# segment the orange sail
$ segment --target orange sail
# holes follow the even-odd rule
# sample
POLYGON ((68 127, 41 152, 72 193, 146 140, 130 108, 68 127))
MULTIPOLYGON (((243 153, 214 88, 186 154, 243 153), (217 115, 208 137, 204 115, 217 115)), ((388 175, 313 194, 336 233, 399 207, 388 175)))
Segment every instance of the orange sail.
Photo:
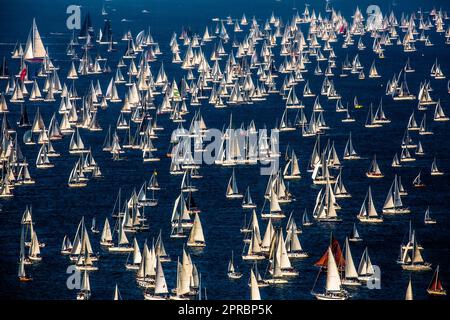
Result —
POLYGON ((427 289, 427 292, 430 294, 435 294, 444 295, 447 293, 446 292, 443 288, 442 284, 439 278, 439 266, 437 266, 432 279, 427 289))
MULTIPOLYGON (((337 264, 340 269, 344 267, 345 265, 345 260, 341 249, 338 241, 332 236, 331 245, 332 252, 337 264)), ((315 264, 315 266, 326 268, 328 261, 328 249, 322 256, 315 264)))

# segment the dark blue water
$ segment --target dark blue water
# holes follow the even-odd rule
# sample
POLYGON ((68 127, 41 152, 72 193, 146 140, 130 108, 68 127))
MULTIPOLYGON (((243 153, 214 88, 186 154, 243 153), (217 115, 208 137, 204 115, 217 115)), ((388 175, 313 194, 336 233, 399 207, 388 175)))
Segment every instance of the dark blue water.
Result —
MULTIPOLYGON (((372 102, 376 105, 384 94, 385 82, 401 69, 409 55, 416 72, 408 75, 408 85, 416 95, 421 81, 427 78, 432 64, 437 56, 445 74, 450 75, 450 53, 442 35, 431 32, 429 36, 435 47, 426 47, 418 43, 416 52, 408 55, 395 46, 388 47, 384 60, 376 62, 382 78, 359 81, 353 77, 345 78, 334 77, 334 83, 344 102, 352 103, 354 95, 366 108, 352 112, 358 121, 351 124, 340 123, 341 115, 334 113, 334 103, 321 98, 327 124, 331 127, 322 141, 332 139, 341 158, 349 131, 353 133, 355 149, 365 158, 359 161, 344 162, 344 181, 353 198, 340 201, 343 224, 317 224, 304 230, 299 239, 311 258, 293 262, 301 274, 285 285, 260 289, 263 299, 312 299, 311 292, 318 270, 312 265, 326 249, 331 231, 341 243, 350 231, 370 183, 379 213, 395 173, 399 174, 409 194, 403 202, 413 210, 411 215, 386 217, 384 224, 373 226, 357 224, 364 242, 351 247, 357 264, 364 249, 368 245, 372 262, 381 268, 381 290, 370 290, 364 287, 352 292, 354 299, 403 299, 409 275, 397 265, 398 248, 404 237, 411 218, 419 240, 425 249, 424 258, 435 265, 440 263, 444 285, 450 283, 450 251, 448 206, 450 187, 448 176, 430 178, 429 170, 433 157, 437 156, 441 170, 450 173, 449 123, 428 123, 435 135, 419 137, 427 155, 411 164, 395 170, 389 166, 395 152, 399 152, 401 140, 409 117, 417 102, 396 102, 384 97, 384 109, 392 123, 377 129, 364 129, 367 107, 372 102), (367 179, 365 173, 375 152, 385 178, 378 181, 367 179), (411 182, 421 168, 427 187, 423 190, 413 190, 411 182), (428 226, 423 225, 423 213, 429 204, 438 225, 428 226)), ((182 177, 169 176, 169 159, 164 157, 171 131, 176 128, 166 117, 160 117, 158 122, 166 128, 155 142, 161 162, 142 164, 140 151, 127 151, 125 161, 113 161, 110 154, 101 150, 105 132, 81 132, 85 144, 90 147, 104 175, 103 179, 90 181, 84 189, 67 188, 67 178, 77 158, 68 154, 69 137, 52 144, 62 157, 51 159, 56 166, 48 170, 38 170, 30 165, 31 176, 38 182, 33 186, 16 188, 12 200, 0 200, 0 298, 28 299, 74 299, 77 292, 66 289, 68 259, 59 254, 62 239, 66 234, 73 238, 77 224, 83 215, 89 221, 94 215, 102 226, 105 217, 110 217, 119 187, 127 196, 149 178, 155 168, 159 173, 158 178, 163 190, 158 193, 159 205, 146 211, 150 221, 150 231, 137 235, 141 246, 146 238, 150 241, 162 230, 166 249, 174 261, 181 253, 183 242, 170 239, 170 216, 182 177), (31 283, 21 284, 16 279, 20 234, 20 220, 26 205, 32 205, 36 232, 47 247, 42 250, 43 262, 28 269, 35 280, 31 283)), ((202 212, 201 217, 207 243, 203 251, 191 251, 192 257, 198 268, 210 299, 245 299, 249 297, 248 278, 250 265, 241 261, 242 235, 239 230, 244 218, 240 202, 225 199, 225 188, 232 169, 204 165, 201 170, 204 179, 194 181, 199 190, 195 197, 202 212), (228 281, 226 270, 231 251, 235 251, 235 262, 245 276, 239 281, 228 281)), ((172 64, 168 43, 173 32, 180 33, 182 26, 189 26, 193 32, 203 33, 205 26, 214 27, 211 17, 232 15, 240 18, 244 12, 250 20, 253 15, 263 24, 273 11, 287 22, 292 16, 292 1, 189 1, 164 0, 158 1, 114 1, 106 3, 116 39, 129 29, 135 34, 149 25, 164 54, 150 65, 155 76, 163 59, 169 79, 180 79, 184 71, 172 64), (131 19, 130 23, 121 23, 122 18, 131 19), (149 14, 141 13, 142 9, 150 10, 149 14)), ((71 35, 65 26, 65 9, 72 1, 10 1, 2 4, 0 15, 0 55, 9 57, 16 41, 25 42, 33 17, 37 18, 38 27, 55 65, 60 67, 59 74, 62 82, 71 64, 64 52, 71 35)), ((111 299, 117 282, 124 299, 142 299, 142 292, 135 283, 133 273, 125 270, 126 255, 114 255, 101 251, 98 235, 92 235, 91 240, 95 248, 102 253, 98 271, 91 274, 92 299, 111 299)), ((232 111, 235 125, 254 120, 258 128, 273 127, 282 114, 284 102, 278 95, 271 95, 266 101, 247 106, 218 110, 204 102, 200 109, 208 127, 222 129, 232 111)), ((297 200, 286 206, 285 213, 293 210, 298 223, 304 208, 312 211, 317 191, 305 169, 316 138, 303 138, 298 130, 281 134, 281 153, 289 143, 299 157, 303 178, 289 186, 297 200)), ((254 201, 261 207, 268 177, 259 176, 259 167, 236 167, 239 189, 250 185, 254 201)), ((447 1, 399 1, 395 4, 378 1, 382 11, 394 9, 398 18, 403 10, 430 9, 432 5, 448 9, 447 1)), ((103 26, 100 1, 76 1, 83 6, 82 12, 90 12, 96 31, 103 26)), ((432 272, 413 273, 414 298, 426 299, 426 289, 432 272)), ((433 98, 440 98, 446 114, 450 113, 446 81, 432 80, 433 98)), ((121 107, 112 104, 106 111, 99 111, 99 123, 105 129, 116 122, 121 107)), ((59 102, 52 104, 28 104, 28 112, 32 120, 38 105, 47 125, 59 102)), ((164 264, 164 269, 170 289, 175 286, 176 263, 164 264)), ((319 92, 323 78, 311 75, 316 63, 311 63, 308 76, 313 92, 319 92)), ((349 19, 354 7, 346 1, 334 1, 334 5, 349 19)), ((370 50, 358 51, 366 72, 375 56, 370 50)), ((21 145, 24 154, 33 164, 39 147, 21 145)), ((9 122, 15 124, 20 114, 20 107, 10 103, 9 122)), ((78 94, 83 94, 92 77, 82 77, 76 82, 78 94)), ((104 92, 111 76, 100 75, 100 79, 104 92)), ((346 53, 336 46, 338 67, 346 53)), ((108 57, 113 68, 117 63, 120 51, 108 57)), ((323 1, 310 1, 312 7, 323 11, 323 1)), ((362 1, 357 3, 363 11, 372 1, 362 1)), ((18 68, 17 61, 9 61, 10 69, 15 72, 18 68)), ((313 101, 304 99, 309 116, 313 101)), ((366 35, 364 42, 369 49, 373 40, 366 35)), ((354 47, 347 50, 351 58, 358 52, 354 47)), ((203 51, 208 57, 213 44, 209 44, 203 51)), ((196 108, 191 106, 191 112, 187 117, 188 124, 196 108)), ((300 12, 305 8, 297 1, 300 12)), ((6 84, 3 80, 0 85, 2 91, 6 84)), ((431 120, 433 110, 426 113, 431 120)), ((261 229, 265 231, 265 222, 261 222, 261 229)), ((266 270, 264 262, 260 270, 266 270)))

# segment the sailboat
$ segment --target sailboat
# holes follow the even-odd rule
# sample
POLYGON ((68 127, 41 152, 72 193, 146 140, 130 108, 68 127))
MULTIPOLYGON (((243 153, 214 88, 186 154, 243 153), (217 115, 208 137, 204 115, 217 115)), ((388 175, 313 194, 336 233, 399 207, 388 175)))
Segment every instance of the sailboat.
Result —
POLYGON ((257 206, 253 201, 250 194, 250 189, 251 188, 247 187, 242 204, 242 208, 247 209, 255 209, 257 206))
POLYGON ((85 147, 85 146, 81 138, 78 128, 77 128, 75 132, 72 134, 70 143, 69 148, 69 152, 72 154, 87 153, 88 151, 85 147))
POLYGON ((31 243, 29 247, 28 259, 31 260, 32 263, 41 261, 42 259, 40 248, 40 244, 37 237, 36 232, 33 230, 31 230, 31 243))
POLYGON ((271 274, 270 278, 265 279, 265 283, 268 284, 283 284, 288 283, 288 281, 284 276, 283 278, 283 273, 281 269, 281 262, 280 260, 281 258, 277 252, 276 254, 274 254, 271 260, 271 264, 269 265, 269 269, 271 274))
MULTIPOLYGON (((346 291, 342 289, 342 285, 337 265, 334 256, 332 252, 331 247, 328 247, 328 257, 326 273, 327 273, 326 280, 325 291, 321 293, 316 293, 312 290, 312 294, 319 300, 347 300, 349 297, 346 291)), ((320 269, 319 273, 322 271, 320 269)))
POLYGON ((418 245, 417 241, 414 236, 414 239, 402 250, 401 263, 401 267, 405 270, 414 271, 431 270, 431 263, 425 262, 422 256, 421 251, 424 249, 418 245))
POLYGON ((349 241, 354 242, 359 242, 363 240, 361 236, 360 236, 358 231, 356 227, 356 225, 354 222, 353 226, 351 234, 350 233, 349 241))
POLYGON ((132 262, 129 262, 130 256, 131 256, 131 252, 128 254, 127 261, 125 265, 126 269, 129 270, 138 270, 141 263, 142 259, 141 251, 140 250, 139 245, 136 238, 134 238, 133 243, 133 249, 132 258, 132 262))
POLYGON ((424 219, 424 223, 427 224, 436 224, 436 220, 432 219, 430 216, 430 207, 428 206, 425 212, 424 219))
POLYGON ((192 228, 190 232, 190 235, 187 242, 187 246, 190 247, 205 247, 206 245, 203 230, 201 223, 200 218, 198 213, 195 214, 194 222, 192 228))
POLYGON ((25 258, 23 254, 21 254, 20 257, 19 261, 18 274, 18 280, 21 282, 29 282, 33 280, 31 276, 27 275, 25 269, 25 258))
POLYGON ((92 219, 91 230, 94 234, 99 233, 100 233, 100 232, 97 227, 96 224, 96 220, 94 216, 92 219))
MULTIPOLYGON (((273 275, 279 267, 281 273, 278 275, 281 277, 288 277, 297 276, 299 273, 293 266, 290 261, 290 258, 286 244, 284 240, 283 232, 281 228, 277 228, 270 247, 269 254, 269 258, 273 263, 269 265, 269 273, 273 275), (275 260, 277 260, 279 264, 275 263, 275 260)), ((294 252, 299 254, 299 258, 303 251, 301 246, 295 247, 294 245, 294 252)))
POLYGON ((394 183, 392 183, 384 204, 383 207, 383 213, 390 214, 402 214, 409 213, 411 212, 409 208, 404 206, 402 201, 401 198, 401 192, 399 184, 397 175, 396 174, 393 182, 394 183))
POLYGON ((116 284, 114 292, 114 295, 113 300, 115 301, 122 300, 122 296, 121 295, 117 284, 116 284))
POLYGON ((361 281, 366 281, 373 280, 375 271, 368 253, 368 248, 366 247, 361 258, 361 260, 358 269, 358 279, 361 281))
POLYGON ((61 251, 60 251, 62 255, 69 255, 71 252, 73 248, 73 246, 68 236, 66 234, 63 239, 62 245, 61 247, 61 251))
POLYGON ((438 264, 434 273, 431 281, 427 289, 427 293, 430 295, 435 296, 444 296, 446 295, 446 291, 443 287, 439 276, 439 266, 438 264))
POLYGON ((413 181, 413 186, 417 188, 422 188, 426 186, 423 182, 421 178, 421 172, 420 170, 418 174, 413 181))
POLYGON ((45 169, 54 167, 54 164, 50 162, 48 154, 48 149, 46 144, 43 144, 40 149, 36 160, 36 167, 40 169, 45 169))
POLYGON ((160 258, 160 260, 162 263, 166 262, 170 262, 171 260, 170 256, 166 252, 162 238, 162 232, 160 229, 160 231, 155 244, 155 251, 156 255, 160 258))
MULTIPOLYGON (((264 254, 261 246, 265 243, 260 243, 259 232, 259 231, 256 226, 257 225, 253 225, 253 229, 251 233, 251 239, 248 245, 248 248, 246 253, 242 255, 242 259, 245 260, 264 260, 265 258, 264 254)), ((269 220, 268 227, 268 231, 272 227, 271 220, 269 220)), ((267 238, 267 242, 271 241, 271 237, 269 234, 267 238)))
POLYGON ((303 249, 299 240, 297 232, 295 232, 291 227, 287 232, 285 244, 286 250, 288 257, 294 259, 305 258, 309 256, 303 249))
POLYGON ((196 293, 196 290, 194 290, 193 286, 195 278, 193 274, 194 272, 194 266, 188 253, 183 249, 183 255, 181 264, 178 258, 177 264, 177 276, 176 289, 172 290, 176 295, 169 296, 171 300, 189 300, 189 297, 196 293))
POLYGON ((118 235, 117 246, 110 246, 108 247, 108 251, 113 252, 123 253, 130 252, 134 251, 134 248, 130 245, 124 229, 125 218, 126 217, 122 218, 119 217, 118 221, 117 219, 118 227, 117 233, 118 235))
POLYGON ((446 116, 441 105, 440 100, 438 100, 438 101, 435 108, 434 116, 433 120, 436 121, 440 121, 438 122, 445 121, 449 121, 450 119, 450 117, 446 116))
POLYGON ((423 147, 420 141, 419 140, 415 153, 416 156, 424 156, 425 154, 423 147))
POLYGON ((402 166, 400 160, 399 161, 398 156, 396 152, 395 154, 392 161, 391 166, 394 168, 400 167, 402 166))
POLYGON ((229 199, 236 199, 243 198, 243 195, 239 193, 237 186, 234 168, 232 174, 232 175, 229 180, 226 193, 226 197, 229 199))
POLYGON ((155 287, 152 293, 147 291, 150 289, 146 289, 145 293, 144 294, 144 299, 147 300, 168 300, 169 298, 169 293, 164 273, 162 265, 160 260, 158 256, 156 259, 156 266, 155 287))
POLYGON ((269 203, 269 212, 263 212, 266 201, 265 202, 261 211, 261 217, 264 219, 272 218, 273 219, 281 219, 285 218, 285 215, 282 210, 279 203, 278 196, 272 186, 271 189, 269 203))
POLYGON ((376 210, 373 200, 371 191, 371 187, 369 185, 369 188, 365 198, 358 215, 358 219, 362 222, 373 223, 379 223, 383 222, 383 217, 379 216, 376 210))
POLYGON ((105 218, 105 221, 101 236, 100 245, 107 247, 112 246, 113 246, 113 242, 111 230, 108 218, 105 218))
POLYGON ((437 168, 437 164, 436 157, 435 157, 432 164, 431 169, 431 175, 434 176, 440 176, 444 175, 444 172, 440 171, 438 167, 437 168))
POLYGON ((309 220, 307 212, 307 209, 305 208, 302 218, 302 225, 305 226, 311 226, 313 223, 309 220))
POLYGON ((374 159, 372 161, 369 169, 366 173, 366 176, 369 178, 383 178, 384 176, 381 171, 376 160, 376 155, 374 155, 374 159))
POLYGON ((344 248, 344 257, 346 262, 345 264, 344 273, 342 279, 342 285, 347 286, 357 286, 361 285, 361 283, 358 278, 358 273, 354 264, 353 258, 351 252, 348 238, 346 238, 344 248))
POLYGON ((360 157, 355 150, 353 146, 352 139, 352 135, 350 131, 349 138, 345 147, 343 159, 348 160, 355 160, 360 159, 360 157))
POLYGON ((233 279, 239 279, 243 276, 241 272, 236 271, 234 264, 234 254, 232 250, 232 253, 231 258, 228 264, 227 274, 228 278, 233 279))
POLYGON ((81 289, 77 295, 77 300, 89 300, 91 296, 90 282, 89 277, 89 273, 85 270, 83 274, 82 284, 81 289))
POLYGON ((251 300, 261 300, 261 298, 258 283, 255 275, 253 271, 253 269, 251 269, 250 276, 250 296, 251 300))
POLYGON ((333 192, 334 192, 335 198, 351 198, 352 196, 347 190, 343 182, 342 173, 342 168, 341 166, 337 179, 336 177, 336 181, 333 192))
POLYGON ((285 179, 289 180, 300 179, 301 175, 298 162, 297 157, 294 151, 292 151, 292 154, 290 158, 286 164, 285 167, 283 171, 283 175, 285 179))
POLYGON ((405 300, 413 300, 413 293, 411 277, 410 276, 409 280, 405 296, 405 300))
POLYGON ((42 62, 47 55, 47 53, 43 43, 39 32, 34 17, 33 19, 32 25, 27 41, 23 57, 26 61, 31 62, 42 62))
POLYGON ((337 216, 337 212, 338 206, 335 200, 333 189, 331 187, 330 183, 325 184, 325 188, 320 190, 317 196, 316 201, 315 207, 313 213, 314 218, 319 221, 324 222, 340 222, 343 220, 337 216))

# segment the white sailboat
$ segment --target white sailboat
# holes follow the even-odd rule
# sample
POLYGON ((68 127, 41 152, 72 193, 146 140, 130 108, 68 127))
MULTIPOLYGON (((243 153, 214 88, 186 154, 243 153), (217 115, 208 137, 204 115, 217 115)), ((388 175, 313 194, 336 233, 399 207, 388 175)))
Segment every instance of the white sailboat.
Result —
POLYGON ((263 212, 266 201, 265 202, 261 212, 261 217, 264 219, 269 219, 267 218, 276 219, 281 219, 285 218, 285 215, 282 210, 279 202, 278 197, 275 191, 272 186, 270 194, 269 207, 269 212, 263 212))
POLYGON ((349 138, 345 147, 343 159, 346 160, 355 160, 360 159, 360 157, 356 151, 353 146, 352 137, 352 135, 350 131, 349 138))
POLYGON ((366 173, 366 176, 369 178, 377 178, 375 179, 383 178, 384 176, 382 173, 376 160, 376 155, 374 155, 374 159, 372 161, 369 169, 366 173))
POLYGON ((89 274, 86 270, 83 272, 83 276, 81 289, 78 293, 77 296, 77 300, 89 300, 91 296, 91 290, 90 285, 89 274))
POLYGON ((298 235, 293 229, 289 229, 286 236, 285 245, 288 257, 293 259, 306 258, 309 256, 303 249, 299 240, 298 235))
POLYGON ((431 175, 434 176, 440 176, 444 175, 444 172, 440 171, 437 165, 436 157, 434 157, 431 167, 431 175))
POLYGON ((371 188, 370 185, 366 195, 366 196, 362 205, 359 213, 357 217, 361 222, 370 223, 379 223, 383 222, 383 218, 380 216, 378 214, 375 207, 372 196, 371 188))
POLYGON ((202 226, 198 212, 197 214, 196 212, 192 228, 187 242, 187 246, 190 247, 205 247, 206 245, 202 226))
POLYGON ((352 229, 352 231, 349 238, 349 241, 354 242, 359 242, 363 240, 361 236, 360 236, 358 231, 356 227, 356 223, 354 223, 352 229))
POLYGON ((292 154, 290 158, 286 164, 284 169, 283 171, 283 175, 285 179, 289 180, 300 179, 301 175, 300 171, 297 157, 294 151, 292 151, 292 154))
POLYGON ((405 300, 411 301, 415 299, 413 298, 413 294, 412 283, 411 278, 410 276, 407 288, 405 295, 405 300))
POLYGON ((234 168, 232 174, 232 175, 229 180, 226 193, 226 197, 229 199, 238 199, 243 198, 243 195, 238 191, 235 174, 234 168))
POLYGON ((133 243, 133 254, 129 253, 127 259, 125 266, 127 270, 138 270, 141 263, 142 259, 141 251, 140 250, 139 245, 136 238, 134 238, 133 243), (130 263, 129 261, 132 254, 132 260, 130 263))
POLYGON ((427 224, 436 224, 436 220, 431 218, 430 213, 430 207, 428 206, 425 212, 424 219, 424 223, 427 224))
POLYGON ((422 271, 431 270, 431 264, 424 261, 421 251, 424 250, 423 247, 418 244, 414 231, 410 232, 410 237, 409 241, 406 246, 402 246, 401 249, 399 260, 398 262, 401 264, 402 269, 410 271, 422 271))
POLYGON ((361 260, 358 269, 358 279, 361 281, 365 281, 374 280, 374 275, 375 271, 372 264, 370 257, 368 253, 368 248, 366 247, 361 258, 361 260))
POLYGON ((394 183, 392 183, 387 196, 385 202, 383 206, 383 213, 388 214, 402 214, 409 213, 411 212, 409 208, 404 206, 402 201, 401 198, 401 193, 400 189, 397 175, 396 174, 393 182, 394 183))
MULTIPOLYGON (((253 227, 253 231, 251 233, 251 239, 248 245, 248 248, 246 253, 242 255, 242 259, 245 260, 261 260, 265 259, 261 246, 264 245, 264 240, 261 244, 260 241, 261 241, 258 236, 260 231, 256 228, 255 224, 253 227)), ((270 230, 271 226, 271 220, 269 220, 268 226, 268 230, 270 230)), ((266 242, 270 243, 271 239, 271 236, 268 236, 266 242)))
POLYGON ((122 296, 121 295, 117 284, 116 284, 114 292, 114 295, 113 300, 115 301, 122 300, 122 296))
POLYGON ((42 62, 47 55, 47 53, 43 43, 34 18, 33 19, 32 25, 27 41, 23 57, 26 61, 33 62, 42 62))
POLYGON ((144 291, 144 296, 145 300, 168 300, 169 298, 169 292, 166 281, 162 265, 160 260, 158 256, 156 259, 156 268, 155 283, 155 287, 153 291, 153 293, 149 292, 148 293, 148 288, 145 293, 144 291))
POLYGON ((117 233, 118 237, 117 242, 117 246, 113 245, 108 247, 108 251, 111 252, 123 253, 132 252, 134 251, 134 248, 130 245, 124 229, 125 218, 121 218, 119 217, 118 221, 117 219, 118 227, 117 233))
POLYGON ((251 269, 250 276, 250 288, 251 286, 250 292, 251 292, 250 296, 251 300, 261 300, 261 298, 258 284, 257 280, 253 271, 253 269, 251 269))
POLYGON ((251 197, 250 191, 250 187, 247 187, 242 204, 242 208, 245 209, 255 209, 257 206, 253 201, 251 197))
POLYGON ((349 297, 346 291, 342 289, 342 285, 339 273, 335 259, 330 246, 328 249, 328 257, 327 266, 326 273, 327 271, 325 291, 321 293, 315 293, 313 290, 312 293, 318 300, 347 300, 349 297))
POLYGON ((101 236, 100 243, 101 245, 106 247, 113 246, 113 242, 111 230, 108 218, 105 218, 105 221, 101 236))
POLYGON ((232 253, 231 258, 228 264, 227 274, 228 278, 233 279, 239 279, 241 278, 243 274, 240 272, 236 271, 234 264, 234 254, 232 250, 232 253))
POLYGON ((344 251, 343 249, 344 253, 345 264, 344 273, 342 279, 342 285, 347 286, 357 286, 361 285, 361 283, 358 278, 358 273, 355 266, 352 255, 350 247, 348 238, 346 238, 345 242, 344 251))

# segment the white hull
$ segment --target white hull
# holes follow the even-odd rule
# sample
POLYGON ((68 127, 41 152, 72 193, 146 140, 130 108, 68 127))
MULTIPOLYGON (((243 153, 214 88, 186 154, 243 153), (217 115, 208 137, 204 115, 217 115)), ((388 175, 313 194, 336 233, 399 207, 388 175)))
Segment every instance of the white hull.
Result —
POLYGON ((324 293, 322 294, 315 294, 316 299, 321 300, 333 301, 342 300, 347 300, 348 298, 348 296, 347 295, 342 293, 336 294, 330 294, 324 293))
POLYGON ((265 258, 265 256, 261 255, 246 255, 241 257, 243 258, 241 259, 246 260, 264 260, 265 258))
POLYGON ((243 195, 241 194, 228 194, 227 193, 226 198, 231 199, 239 199, 243 198, 243 195))
POLYGON ((111 252, 116 252, 120 253, 133 252, 133 247, 108 247, 108 251, 111 252))

